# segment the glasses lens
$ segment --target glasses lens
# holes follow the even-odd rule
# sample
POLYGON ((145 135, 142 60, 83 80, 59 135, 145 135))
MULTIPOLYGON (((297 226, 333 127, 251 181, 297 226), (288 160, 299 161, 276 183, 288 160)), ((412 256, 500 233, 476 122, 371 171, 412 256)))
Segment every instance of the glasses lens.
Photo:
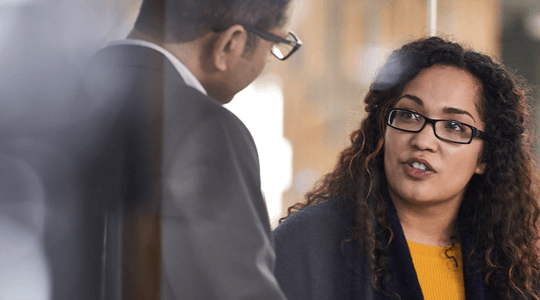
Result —
POLYGON ((271 49, 272 54, 277 57, 277 58, 282 59, 289 53, 285 51, 279 47, 278 47, 279 45, 274 44, 271 49))
POLYGON ((436 124, 436 131, 438 136, 445 139, 461 143, 466 143, 470 141, 472 136, 472 128, 466 125, 456 121, 438 121, 436 124))
POLYGON ((411 131, 416 131, 421 129, 425 122, 425 119, 420 115, 409 111, 401 110, 393 110, 390 114, 388 120, 388 124, 393 127, 404 130, 411 131))
MULTIPOLYGON (((274 55, 280 59, 282 59, 285 57, 287 57, 294 47, 292 45, 285 43, 277 43, 272 46, 271 50, 274 55)), ((296 42, 293 36, 289 33, 286 39, 290 41, 296 42)))

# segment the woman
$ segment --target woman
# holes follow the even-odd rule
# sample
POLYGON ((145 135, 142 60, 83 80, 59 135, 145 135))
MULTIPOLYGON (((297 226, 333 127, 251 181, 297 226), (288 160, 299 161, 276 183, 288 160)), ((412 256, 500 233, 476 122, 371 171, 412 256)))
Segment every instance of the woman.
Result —
POLYGON ((298 203, 289 209, 289 216, 274 231, 277 255, 276 278, 289 299, 539 299, 538 284, 540 269, 538 217, 540 212, 538 202, 539 183, 531 148, 530 117, 524 91, 500 64, 477 52, 465 50, 458 44, 433 37, 412 42, 393 53, 379 73, 365 98, 367 116, 351 136, 351 145, 341 153, 335 169, 324 177, 306 197, 306 203, 298 203))

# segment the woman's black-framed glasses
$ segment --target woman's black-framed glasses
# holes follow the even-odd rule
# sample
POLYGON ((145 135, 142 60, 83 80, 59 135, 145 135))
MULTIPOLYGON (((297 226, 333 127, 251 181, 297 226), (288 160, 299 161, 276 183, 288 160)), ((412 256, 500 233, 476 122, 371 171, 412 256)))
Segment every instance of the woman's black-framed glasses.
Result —
POLYGON ((271 47, 271 52, 277 59, 284 60, 288 58, 302 46, 302 42, 299 38, 294 32, 290 31, 289 32, 286 38, 281 37, 267 32, 256 29, 253 27, 248 25, 242 24, 245 29, 255 34, 264 39, 276 43, 271 47))
POLYGON ((411 132, 419 132, 423 130, 426 124, 432 124, 434 131, 436 137, 442 140, 454 143, 463 144, 470 144, 474 137, 485 138, 485 133, 478 129, 470 125, 452 120, 431 119, 416 112, 405 109, 394 108, 390 108, 386 110, 385 116, 387 124, 391 127, 402 131, 411 132))

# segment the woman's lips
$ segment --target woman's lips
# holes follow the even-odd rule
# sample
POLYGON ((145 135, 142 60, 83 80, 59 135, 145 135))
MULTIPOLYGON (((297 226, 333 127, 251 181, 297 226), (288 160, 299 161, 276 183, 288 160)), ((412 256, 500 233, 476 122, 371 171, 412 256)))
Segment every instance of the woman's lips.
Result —
POLYGON ((410 165, 409 163, 404 164, 407 174, 412 177, 416 179, 424 179, 435 173, 434 171, 430 170, 424 170, 415 168, 410 165))

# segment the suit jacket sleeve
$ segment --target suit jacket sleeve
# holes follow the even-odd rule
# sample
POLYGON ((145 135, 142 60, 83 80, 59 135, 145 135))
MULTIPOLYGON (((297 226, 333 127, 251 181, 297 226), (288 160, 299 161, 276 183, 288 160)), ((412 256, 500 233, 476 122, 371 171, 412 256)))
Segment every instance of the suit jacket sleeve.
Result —
POLYGON ((165 107, 162 222, 162 299, 285 299, 273 275, 275 255, 267 212, 261 192, 258 157, 252 137, 241 121, 226 109, 199 95, 192 88, 186 88, 183 98, 196 98, 197 103, 192 103, 189 115, 179 119, 176 113, 184 108, 173 103, 165 107))

